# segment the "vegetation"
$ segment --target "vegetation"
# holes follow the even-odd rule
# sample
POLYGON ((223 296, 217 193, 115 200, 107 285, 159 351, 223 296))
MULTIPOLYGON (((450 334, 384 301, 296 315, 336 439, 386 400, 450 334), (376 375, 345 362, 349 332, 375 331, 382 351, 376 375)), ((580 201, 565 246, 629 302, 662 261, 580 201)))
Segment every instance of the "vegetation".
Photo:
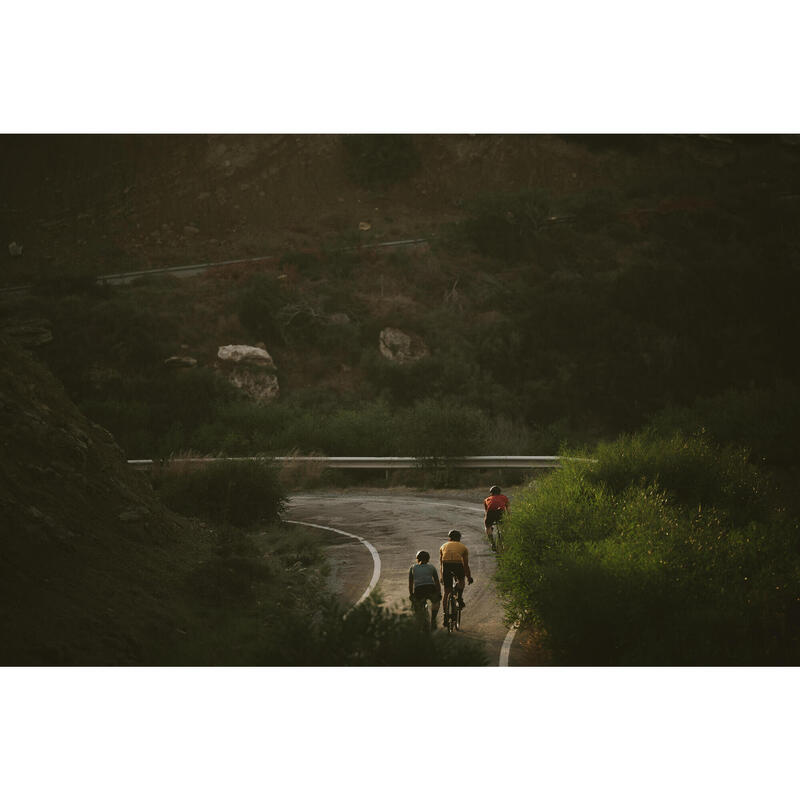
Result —
MULTIPOLYGON (((137 221, 126 246, 95 242, 110 261, 41 262, 37 292, 5 300, 0 312, 10 319, 49 319, 54 341, 38 350, 81 410, 112 433, 129 457, 164 457, 184 451, 227 456, 300 453, 415 456, 438 472, 425 474, 427 484, 448 482, 446 457, 496 452, 552 454, 581 447, 601 459, 593 468, 574 464, 527 497, 513 527, 535 573, 504 559, 502 576, 511 611, 543 624, 559 661, 572 663, 785 663, 795 658, 791 603, 781 600, 794 560, 800 390, 794 349, 800 326, 792 301, 800 292, 800 232, 795 223, 798 150, 780 137, 734 137, 728 144, 692 137, 429 137, 356 135, 326 139, 315 154, 308 140, 275 141, 276 164, 265 147, 246 181, 237 171, 249 154, 220 155, 219 172, 198 174, 186 167, 214 148, 196 140, 177 171, 203 201, 168 192, 127 192, 132 180, 119 156, 122 140, 109 141, 103 164, 122 164, 108 181, 108 219, 137 221), (278 207, 269 191, 252 192, 274 175, 278 196, 303 210, 274 259, 216 269, 195 280, 146 280, 124 287, 98 287, 86 276, 120 269, 172 235, 174 262, 190 251, 209 261, 221 241, 180 233, 186 223, 148 219, 146 198, 174 195, 170 216, 203 202, 199 228, 230 225, 235 255, 254 251, 239 225, 271 230, 278 207), (229 385, 215 364, 218 345, 263 342, 275 360, 282 397, 258 406, 229 385), (390 362, 378 349, 379 335, 385 327, 400 328, 426 344, 428 355, 409 363, 390 362), (364 244, 414 235, 430 238, 425 248, 369 249, 364 244), (197 368, 171 371, 163 362, 175 354, 195 357, 197 368), (366 218, 374 227, 369 233, 355 229, 366 218), (321 227, 306 223, 312 206, 321 227)), ((46 230, 59 231, 62 205, 81 207, 84 191, 66 179, 65 203, 53 199, 46 230)), ((19 181, 16 200, 44 203, 44 182, 19 181)), ((81 169, 91 149, 81 146, 64 164, 81 169)), ((93 241, 94 212, 74 225, 93 241)), ((136 152, 156 160, 143 138, 136 152)))
POLYGON ((286 500, 276 470, 263 461, 229 462, 224 461, 180 471, 174 466, 159 474, 159 491, 163 502, 169 507, 182 514, 203 516, 214 522, 239 526, 250 526, 258 523, 278 521, 286 500))
POLYGON ((320 535, 276 522, 284 500, 274 472, 258 463, 221 463, 189 473, 168 474, 158 482, 160 499, 177 510, 197 513, 221 526, 214 530, 214 552, 185 577, 185 599, 192 611, 189 630, 177 645, 160 656, 168 663, 204 665, 372 666, 426 666, 485 665, 487 661, 481 645, 423 632, 411 616, 386 609, 376 595, 354 608, 345 607, 325 586, 326 567, 320 535), (271 520, 270 524, 254 527, 258 521, 271 520))
POLYGON ((514 515, 506 526, 506 550, 500 558, 499 582, 506 595, 508 613, 540 626, 557 663, 593 665, 739 665, 796 664, 800 658, 800 601, 796 590, 800 569, 800 519, 782 507, 762 470, 749 462, 747 451, 716 446, 706 438, 675 435, 668 439, 649 431, 600 446, 594 454, 597 463, 574 461, 515 501, 514 515))
POLYGON ((189 471, 180 471, 174 466, 162 472, 156 482, 160 499, 173 510, 202 517, 220 527, 214 532, 216 542, 213 555, 187 575, 187 593, 199 626, 168 659, 177 663, 240 665, 264 664, 357 666, 448 665, 483 665, 486 661, 481 647, 423 634, 411 617, 384 608, 377 596, 353 609, 343 606, 325 587, 324 578, 327 572, 319 535, 278 523, 285 500, 277 473, 262 462, 219 462, 189 471))

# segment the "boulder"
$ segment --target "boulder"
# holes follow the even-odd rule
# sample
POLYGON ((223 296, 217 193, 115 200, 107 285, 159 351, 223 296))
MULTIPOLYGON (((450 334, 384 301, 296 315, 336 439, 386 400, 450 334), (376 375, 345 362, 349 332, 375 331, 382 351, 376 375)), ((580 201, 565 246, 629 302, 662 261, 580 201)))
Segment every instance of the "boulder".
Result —
POLYGON ((263 348, 244 345, 228 345, 219 347, 217 356, 220 361, 247 364, 275 369, 275 365, 271 355, 263 348))
POLYGON ((266 403, 278 398, 279 394, 279 384, 277 376, 273 373, 246 369, 233 369, 227 376, 230 383, 238 388, 253 400, 259 403, 266 403))
POLYGON ((218 349, 218 365, 223 371, 230 383, 238 388, 257 403, 266 403, 279 397, 279 384, 273 359, 264 348, 245 345, 225 345, 218 349))
POLYGON ((425 343, 418 337, 412 336, 399 329, 388 327, 380 331, 379 342, 380 353, 386 358, 400 364, 415 362, 429 355, 429 351, 425 343))

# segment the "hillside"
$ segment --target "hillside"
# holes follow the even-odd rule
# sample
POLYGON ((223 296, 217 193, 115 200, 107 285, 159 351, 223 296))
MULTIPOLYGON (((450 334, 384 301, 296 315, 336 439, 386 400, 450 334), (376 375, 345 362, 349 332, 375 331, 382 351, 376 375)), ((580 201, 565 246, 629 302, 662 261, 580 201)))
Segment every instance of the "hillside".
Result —
POLYGON ((0 563, 0 664, 156 664, 186 632, 186 618, 181 608, 184 576, 210 554, 210 534, 165 510, 156 499, 148 482, 130 470, 109 433, 86 419, 66 396, 57 381, 31 355, 0 339, 0 414, 2 418, 2 449, 0 453, 0 505, 3 559, 0 563))
POLYGON ((47 340, 39 351, 86 415, 110 429, 130 458, 162 456, 178 451, 414 455, 505 452, 551 452, 632 431, 666 409, 687 408, 697 426, 749 432, 743 444, 774 450, 787 429, 757 430, 766 408, 789 420, 797 378, 792 344, 800 333, 791 300, 800 291, 798 207, 800 155, 795 137, 767 136, 281 136, 4 137, 5 234, 25 251, 2 256, 3 283, 35 282, 32 294, 2 299, 5 328, 33 327, 47 340), (231 368, 216 357, 220 346, 261 346, 271 373, 268 403, 231 387, 231 368), (128 287, 94 287, 88 276, 131 269, 264 256, 271 258, 209 270, 200 277, 142 280, 128 287), (362 245, 415 237, 429 239, 417 247, 369 249, 362 245), (737 422, 724 418, 733 403, 737 422))

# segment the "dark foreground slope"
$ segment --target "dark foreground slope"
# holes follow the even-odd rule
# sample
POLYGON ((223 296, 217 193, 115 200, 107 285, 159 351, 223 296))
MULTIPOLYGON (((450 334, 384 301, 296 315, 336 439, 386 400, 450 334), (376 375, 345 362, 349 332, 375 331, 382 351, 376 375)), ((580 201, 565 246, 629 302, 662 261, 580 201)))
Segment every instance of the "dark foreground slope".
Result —
POLYGON ((0 506, 2 558, 0 562, 0 664, 155 664, 182 634, 181 587, 185 575, 209 549, 209 534, 162 509, 147 482, 128 468, 122 453, 106 431, 88 421, 67 398, 57 380, 28 354, 0 339, 0 506))

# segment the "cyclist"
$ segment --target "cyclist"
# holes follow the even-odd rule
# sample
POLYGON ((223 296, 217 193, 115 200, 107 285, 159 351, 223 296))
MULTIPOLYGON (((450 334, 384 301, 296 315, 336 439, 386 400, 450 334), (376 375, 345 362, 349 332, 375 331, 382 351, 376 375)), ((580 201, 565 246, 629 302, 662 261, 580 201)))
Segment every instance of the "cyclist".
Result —
POLYGON ((451 530, 448 534, 449 540, 440 547, 440 560, 442 583, 444 587, 444 622, 446 626, 448 620, 447 605, 451 587, 451 576, 456 582, 455 589, 457 593, 459 608, 463 609, 465 605, 462 596, 464 586, 465 576, 469 584, 473 583, 468 561, 469 553, 468 548, 460 542, 461 534, 459 530, 451 530))
POLYGON ((435 629, 437 625, 436 618, 438 614, 442 596, 438 574, 436 568, 428 563, 431 555, 423 549, 416 553, 416 564, 411 566, 408 577, 409 595, 415 614, 421 614, 424 610, 426 601, 431 600, 431 630, 435 629))
POLYGON ((485 516, 484 522, 487 537, 491 545, 492 550, 496 551, 496 546, 493 533, 493 525, 500 520, 504 513, 509 513, 510 502, 508 497, 502 493, 499 486, 495 485, 490 488, 490 495, 484 500, 485 516))

